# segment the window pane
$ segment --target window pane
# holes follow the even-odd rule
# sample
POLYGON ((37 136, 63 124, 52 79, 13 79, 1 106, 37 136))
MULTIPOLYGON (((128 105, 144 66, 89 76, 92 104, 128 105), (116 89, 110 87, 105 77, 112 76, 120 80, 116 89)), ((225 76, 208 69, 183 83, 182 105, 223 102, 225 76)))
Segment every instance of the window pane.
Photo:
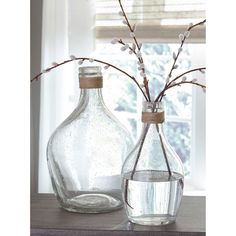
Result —
POLYGON ((182 161, 184 165, 184 168, 185 176, 190 174, 190 164, 191 144, 191 126, 190 122, 166 122, 166 124, 164 127, 164 131, 166 135, 166 137, 168 141, 179 156, 182 161))

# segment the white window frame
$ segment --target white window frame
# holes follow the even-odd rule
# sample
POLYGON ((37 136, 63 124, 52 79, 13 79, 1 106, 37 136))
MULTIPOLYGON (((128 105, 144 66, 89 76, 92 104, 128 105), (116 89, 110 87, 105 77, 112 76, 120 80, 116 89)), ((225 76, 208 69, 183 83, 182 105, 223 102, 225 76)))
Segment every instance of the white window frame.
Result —
MULTIPOLYGON (((190 194, 194 194, 205 195, 206 169, 206 139, 205 135, 206 125, 206 97, 202 92, 200 88, 193 87, 193 100, 192 119, 193 117, 192 126, 192 134, 194 134, 192 140, 192 152, 191 156, 193 161, 191 163, 192 174, 190 183, 187 183, 189 187, 188 192, 190 194)), ((193 68, 200 65, 205 65, 205 56, 200 56, 199 53, 203 49, 205 49, 205 45, 195 45, 194 49, 192 53, 196 55, 192 63, 193 68)), ((205 74, 198 73, 197 76, 198 80, 204 82, 205 78, 205 74)))

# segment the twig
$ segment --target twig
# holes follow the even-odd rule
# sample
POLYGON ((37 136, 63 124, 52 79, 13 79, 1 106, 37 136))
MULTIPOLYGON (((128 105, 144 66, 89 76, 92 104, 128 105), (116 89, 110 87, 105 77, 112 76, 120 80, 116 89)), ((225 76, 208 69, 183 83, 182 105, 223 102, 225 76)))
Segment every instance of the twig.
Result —
POLYGON ((206 19, 204 19, 204 20, 200 22, 193 25, 190 25, 188 29, 187 30, 189 31, 193 29, 194 27, 205 24, 206 23, 206 19))
MULTIPOLYGON (((180 36, 182 36, 181 42, 180 46, 176 55, 175 54, 174 52, 173 57, 174 60, 172 66, 168 75, 167 80, 166 82, 163 90, 167 87, 168 83, 173 81, 172 79, 170 82, 170 79, 172 75, 173 70, 177 68, 178 66, 176 64, 177 61, 181 52, 182 52, 182 48, 184 44, 186 39, 189 37, 190 33, 191 30, 196 27, 200 25, 205 24, 206 20, 206 19, 202 21, 193 25, 190 25, 187 30, 187 31, 184 32, 184 34, 180 34, 180 36)), ((157 100, 156 98, 155 102, 157 100)))
POLYGON ((206 88, 206 86, 202 84, 196 82, 190 81, 182 81, 180 82, 179 82, 169 86, 170 87, 164 88, 166 89, 162 91, 159 95, 157 99, 157 101, 161 102, 162 98, 164 97, 164 93, 171 88, 175 87, 176 86, 181 86, 183 84, 191 84, 199 86, 203 88, 206 88))
POLYGON ((66 60, 62 62, 52 66, 48 68, 44 71, 35 76, 31 81, 32 83, 35 80, 37 80, 44 74, 51 71, 52 70, 67 63, 74 61, 80 60, 85 61, 85 60, 90 61, 94 61, 99 63, 104 64, 117 70, 124 74, 134 81, 135 83, 138 87, 142 93, 146 101, 148 101, 148 99, 146 95, 142 89, 138 82, 135 78, 135 77, 130 75, 126 72, 123 70, 122 70, 116 66, 113 65, 107 62, 92 58, 84 57, 75 57, 72 59, 66 60))
POLYGON ((168 83, 168 86, 172 83, 185 75, 196 71, 200 71, 200 72, 206 69, 206 67, 198 67, 200 68, 195 68, 187 71, 179 75, 172 80, 168 83))
MULTIPOLYGON (((148 82, 145 71, 145 68, 142 68, 143 77, 144 81, 144 85, 145 89, 148 99, 148 101, 152 101, 151 100, 149 89, 148 82)), ((122 5, 121 0, 118 0, 119 2, 120 7, 126 22, 130 32, 133 33, 134 33, 134 31, 131 26, 127 16, 122 5)), ((139 56, 135 53, 138 59, 141 64, 145 64, 144 63, 142 56, 140 52, 141 47, 137 40, 135 35, 134 34, 133 39, 135 43, 139 53, 140 53, 139 56)))
POLYGON ((125 202, 130 208, 135 209, 129 204, 128 199, 128 186, 129 182, 128 181, 130 180, 126 179, 125 182, 125 191, 124 192, 125 202))
POLYGON ((156 128, 159 135, 161 146, 165 160, 167 168, 169 175, 169 179, 171 178, 172 174, 169 163, 166 152, 162 138, 162 137, 159 130, 158 124, 156 124, 156 128))
MULTIPOLYGON (((132 50, 132 54, 133 52, 137 57, 137 54, 135 50, 129 46, 128 48, 131 52, 132 50)), ((119 43, 125 46, 127 44, 123 42, 122 39, 119 39, 118 42, 119 43)))
POLYGON ((144 142, 148 131, 150 126, 148 123, 144 131, 144 133, 142 137, 141 143, 139 148, 137 156, 135 162, 134 167, 131 174, 131 178, 130 176, 131 180, 132 180, 135 173, 136 169, 141 153, 144 142))
MULTIPOLYGON (((139 148, 135 162, 134 166, 131 173, 130 180, 134 180, 133 179, 136 169, 141 153, 144 142, 148 131, 150 125, 148 123, 147 126, 145 128, 143 136, 140 138, 142 139, 139 148)), ((125 189, 125 201, 129 207, 133 208, 128 202, 128 182, 126 182, 125 189)))
POLYGON ((169 86, 173 85, 173 81, 174 82, 185 75, 196 71, 200 71, 201 72, 207 68, 203 67, 200 67, 198 68, 192 69, 184 72, 184 73, 181 74, 176 77, 168 83, 166 83, 164 88, 159 94, 155 100, 155 102, 161 101, 163 97, 164 95, 165 97, 165 93, 166 91, 169 87, 169 86))

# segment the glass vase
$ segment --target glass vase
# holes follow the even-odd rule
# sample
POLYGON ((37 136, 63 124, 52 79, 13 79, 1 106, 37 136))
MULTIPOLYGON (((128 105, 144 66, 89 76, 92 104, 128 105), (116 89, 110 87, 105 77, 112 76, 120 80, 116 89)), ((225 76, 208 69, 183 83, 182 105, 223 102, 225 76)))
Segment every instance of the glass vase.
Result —
POLYGON ((132 139, 128 132, 106 107, 103 100, 102 93, 103 81, 100 67, 80 67, 79 74, 79 78, 81 91, 78 105, 72 113, 55 131, 52 135, 48 143, 47 150, 47 160, 52 184, 54 191, 61 206, 65 209, 72 212, 89 213, 96 213, 109 212, 121 208, 123 204, 121 190, 121 180, 120 175, 122 166, 124 159, 132 146, 132 139))
POLYGON ((180 205, 183 192, 184 180, 184 176, 183 167, 180 159, 167 141, 163 132, 164 114, 164 110, 161 103, 149 102, 144 102, 143 107, 142 118, 143 126, 141 136, 134 148, 127 158, 122 169, 122 184, 123 198, 125 203, 125 207, 128 218, 131 222, 143 225, 162 225, 174 222, 180 205))

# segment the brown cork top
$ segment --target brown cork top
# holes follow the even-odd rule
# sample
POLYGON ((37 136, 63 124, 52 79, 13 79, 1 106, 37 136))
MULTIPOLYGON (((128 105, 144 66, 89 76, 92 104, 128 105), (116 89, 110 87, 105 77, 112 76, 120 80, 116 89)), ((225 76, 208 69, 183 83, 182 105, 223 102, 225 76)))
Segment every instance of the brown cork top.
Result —
POLYGON ((95 77, 79 77, 79 80, 80 88, 90 89, 97 88, 102 88, 103 86, 103 81, 102 76, 99 76, 95 77))
POLYGON ((142 112, 142 122, 145 123, 151 123, 155 124, 162 123, 165 121, 165 116, 164 111, 160 112, 153 112, 155 113, 149 112, 142 112))

